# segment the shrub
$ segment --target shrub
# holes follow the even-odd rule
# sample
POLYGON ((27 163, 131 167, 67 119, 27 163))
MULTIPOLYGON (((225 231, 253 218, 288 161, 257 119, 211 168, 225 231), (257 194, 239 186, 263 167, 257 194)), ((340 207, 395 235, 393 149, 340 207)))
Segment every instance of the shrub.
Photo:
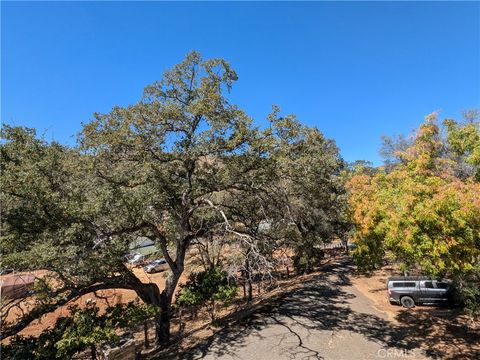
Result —
POLYGON ((321 261, 324 256, 324 252, 320 249, 315 248, 311 248, 307 251, 298 249, 297 252, 293 258, 293 263, 295 270, 299 273, 309 273, 314 270, 315 267, 319 265, 321 261))
POLYGON ((205 306, 209 313, 213 323, 215 320, 215 310, 218 303, 227 306, 233 300, 236 295, 238 287, 236 283, 231 283, 228 278, 227 273, 217 266, 205 271, 191 273, 187 282, 181 289, 176 301, 176 305, 181 308, 197 308, 205 306))

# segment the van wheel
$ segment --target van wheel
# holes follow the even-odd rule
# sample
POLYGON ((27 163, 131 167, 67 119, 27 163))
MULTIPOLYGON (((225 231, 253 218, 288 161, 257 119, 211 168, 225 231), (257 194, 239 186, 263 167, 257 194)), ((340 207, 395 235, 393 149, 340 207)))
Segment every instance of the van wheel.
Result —
POLYGON ((401 298, 401 303, 403 307, 408 308, 413 308, 415 305, 414 299, 409 296, 405 296, 401 298))

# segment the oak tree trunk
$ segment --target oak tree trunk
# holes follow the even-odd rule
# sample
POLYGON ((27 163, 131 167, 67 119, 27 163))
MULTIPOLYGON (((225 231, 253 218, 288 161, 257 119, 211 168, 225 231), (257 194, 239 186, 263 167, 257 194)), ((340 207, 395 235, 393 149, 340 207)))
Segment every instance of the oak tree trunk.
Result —
POLYGON ((148 325, 147 320, 144 320, 144 325, 143 323, 144 329, 144 347, 147 348, 149 347, 148 332, 148 325))
MULTIPOLYGON (((157 345, 162 347, 168 345, 170 341, 170 327, 172 314, 171 303, 172 305, 173 296, 181 275, 183 271, 183 260, 182 263, 176 264, 176 268, 170 275, 167 279, 166 283, 165 288, 160 295, 160 312, 155 319, 156 321, 156 341, 157 345)), ((177 260, 179 259, 177 253, 177 260)))

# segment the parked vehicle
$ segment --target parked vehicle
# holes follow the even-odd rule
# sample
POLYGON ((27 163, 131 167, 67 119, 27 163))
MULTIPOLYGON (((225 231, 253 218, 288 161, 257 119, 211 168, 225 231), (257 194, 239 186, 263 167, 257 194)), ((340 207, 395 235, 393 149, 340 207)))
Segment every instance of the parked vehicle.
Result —
POLYGON ((419 304, 450 304, 452 299, 452 293, 451 284, 445 280, 437 280, 426 277, 421 277, 406 276, 402 277, 392 277, 388 279, 387 286, 388 298, 391 304, 398 304, 407 308, 411 308, 419 304))
POLYGON ((144 271, 147 273, 153 273, 168 270, 169 266, 167 262, 164 258, 163 258, 152 261, 144 267, 144 271))
POLYGON ((128 264, 133 265, 142 265, 146 260, 146 256, 138 253, 133 253, 125 256, 126 260, 127 260, 128 264))

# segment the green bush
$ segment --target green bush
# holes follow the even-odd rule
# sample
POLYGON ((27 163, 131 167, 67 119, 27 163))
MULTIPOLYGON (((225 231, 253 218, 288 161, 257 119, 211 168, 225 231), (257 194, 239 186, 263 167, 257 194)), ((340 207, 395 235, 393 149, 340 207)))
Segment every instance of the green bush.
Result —
POLYGON ((96 346, 109 341, 117 341, 117 336, 106 317, 98 314, 99 308, 92 306, 82 309, 75 306, 69 307, 71 314, 67 317, 60 317, 56 322, 54 328, 43 331, 38 338, 17 336, 12 339, 9 345, 2 345, 2 359, 15 360, 50 360, 54 359, 67 360, 72 358, 74 354, 90 348, 93 357, 96 351, 96 346))
POLYGON ((297 273, 309 273, 314 270, 315 267, 319 265, 324 256, 324 252, 321 249, 311 248, 307 251, 298 249, 296 253, 293 258, 293 265, 297 273))
POLYGON ((124 304, 119 304, 108 308, 103 316, 99 314, 99 308, 94 305, 81 309, 77 306, 69 306, 70 316, 59 318, 53 328, 43 331, 39 338, 15 336, 9 344, 2 346, 2 359, 13 360, 51 360, 55 359, 66 360, 71 359, 75 354, 87 350, 91 350, 92 358, 96 357, 97 347, 106 344, 116 344, 119 338, 115 331, 120 328, 131 329, 143 323, 158 314, 158 308, 135 301, 124 304))
POLYGON ((181 289, 176 301, 176 306, 182 308, 197 308, 205 306, 210 314, 212 321, 215 321, 215 310, 218 303, 224 306, 229 305, 236 295, 238 287, 236 283, 231 283, 228 278, 226 272, 222 271, 220 267, 214 267, 205 271, 191 273, 187 282, 181 289))
POLYGON ((473 318, 478 319, 480 316, 480 270, 473 270, 471 271, 454 277, 454 290, 455 302, 461 305, 465 310, 465 312, 473 318))
POLYGON ((29 359, 34 360, 40 360, 63 359, 67 360, 69 357, 56 357, 55 341, 48 342, 43 338, 15 336, 8 345, 2 345, 1 353, 2 359, 9 360, 25 360, 29 359))

